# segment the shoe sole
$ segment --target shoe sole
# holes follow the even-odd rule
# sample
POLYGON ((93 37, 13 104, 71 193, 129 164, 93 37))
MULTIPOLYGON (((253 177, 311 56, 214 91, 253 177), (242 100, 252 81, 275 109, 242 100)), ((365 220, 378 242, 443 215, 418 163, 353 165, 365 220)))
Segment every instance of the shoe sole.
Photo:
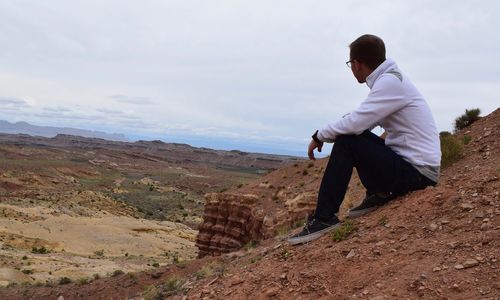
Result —
POLYGON ((315 240, 319 238, 324 234, 341 226, 341 223, 338 223, 315 233, 300 237, 292 238, 290 238, 287 240, 289 244, 294 245, 302 244, 315 240))
POLYGON ((349 210, 348 215, 348 217, 354 219, 373 211, 377 209, 379 207, 372 207, 368 208, 359 210, 355 210, 353 211, 349 210))

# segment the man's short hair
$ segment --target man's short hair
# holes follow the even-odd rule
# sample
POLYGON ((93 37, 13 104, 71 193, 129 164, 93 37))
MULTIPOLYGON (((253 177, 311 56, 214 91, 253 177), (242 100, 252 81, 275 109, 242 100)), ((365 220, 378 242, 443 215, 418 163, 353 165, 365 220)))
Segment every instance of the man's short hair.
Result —
POLYGON ((384 62, 386 58, 385 56, 386 54, 385 45, 382 39, 374 35, 366 34, 361 36, 354 41, 349 45, 350 49, 350 59, 353 60, 355 59, 362 63, 363 63, 373 70, 377 68, 380 64, 384 62))

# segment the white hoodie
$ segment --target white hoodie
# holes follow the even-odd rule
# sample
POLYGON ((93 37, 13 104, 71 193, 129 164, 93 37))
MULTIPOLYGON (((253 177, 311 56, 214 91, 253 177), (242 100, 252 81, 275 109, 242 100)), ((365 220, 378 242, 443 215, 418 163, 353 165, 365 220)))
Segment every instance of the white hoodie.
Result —
POLYGON ((370 89, 370 93, 357 109, 341 119, 329 124, 318 132, 317 139, 327 142, 333 142, 338 135, 359 134, 378 125, 385 129, 386 133, 385 144, 411 164, 423 175, 436 182, 438 181, 441 156, 439 135, 430 109, 424 98, 408 78, 404 77, 394 61, 387 58, 383 63, 376 68, 366 79, 366 83, 370 89))

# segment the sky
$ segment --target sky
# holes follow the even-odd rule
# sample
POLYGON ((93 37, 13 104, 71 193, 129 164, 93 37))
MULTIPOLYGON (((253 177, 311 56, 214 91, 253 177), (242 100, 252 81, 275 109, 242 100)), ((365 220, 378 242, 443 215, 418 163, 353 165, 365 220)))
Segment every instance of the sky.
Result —
MULTIPOLYGON (((355 109, 370 91, 366 85, 358 84, 345 64, 349 57, 348 44, 366 32, 384 38, 388 56, 396 61, 406 77, 410 78, 429 103, 439 131, 452 130, 453 120, 468 108, 480 108, 484 116, 498 108, 500 87, 500 18, 500 1, 293 1, 184 0, 180 1, 110 1, 0 0, 0 119, 12 122, 25 121, 37 125, 71 127, 124 134, 131 139, 159 139, 169 142, 181 142, 218 149, 234 149, 305 156, 311 133, 355 109)), ((330 147, 322 152, 328 154, 330 147)))

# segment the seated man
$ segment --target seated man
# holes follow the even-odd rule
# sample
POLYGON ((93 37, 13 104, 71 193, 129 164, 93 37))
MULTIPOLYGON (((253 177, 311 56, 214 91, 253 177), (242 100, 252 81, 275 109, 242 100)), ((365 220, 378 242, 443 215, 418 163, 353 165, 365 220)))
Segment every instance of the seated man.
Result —
POLYGON ((317 148, 320 152, 324 142, 335 142, 320 186, 315 213, 309 217, 304 229, 298 234, 289 238, 289 243, 294 244, 304 243, 318 238, 323 234, 339 226, 340 222, 336 216, 343 201, 354 166, 366 191, 366 197, 361 204, 349 211, 349 217, 357 217, 370 211, 396 197, 438 183, 441 156, 439 137, 432 114, 426 101, 413 84, 401 72, 394 61, 385 57, 385 44, 379 37, 372 35, 363 35, 350 44, 350 60, 346 63, 359 83, 366 83, 370 89, 368 96, 357 109, 340 119, 315 132, 308 148, 308 155, 311 160, 315 159, 313 151, 317 148), (385 140, 369 132, 378 124, 385 130, 385 140))

